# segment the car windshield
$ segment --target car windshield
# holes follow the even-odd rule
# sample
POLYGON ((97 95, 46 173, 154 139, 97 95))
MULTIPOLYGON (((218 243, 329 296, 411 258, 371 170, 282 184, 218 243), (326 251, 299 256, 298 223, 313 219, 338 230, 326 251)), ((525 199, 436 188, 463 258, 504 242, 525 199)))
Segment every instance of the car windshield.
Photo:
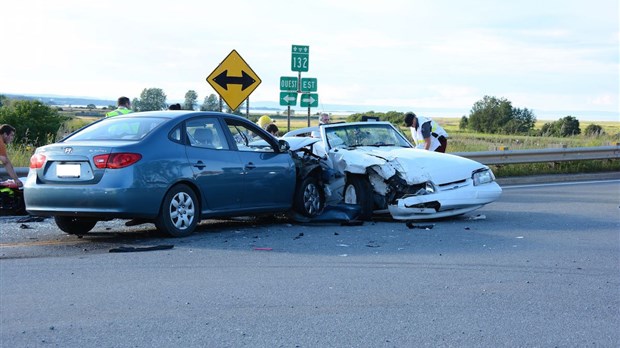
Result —
POLYGON ((120 118, 109 118, 93 124, 79 131, 65 139, 64 141, 102 140, 138 140, 143 138, 151 131, 167 119, 163 118, 154 118, 140 117, 120 118))
POLYGON ((372 146, 391 146, 412 147, 400 133, 389 124, 381 124, 373 123, 371 124, 343 124, 342 126, 325 128, 325 132, 327 137, 328 144, 330 148, 345 147, 372 146))

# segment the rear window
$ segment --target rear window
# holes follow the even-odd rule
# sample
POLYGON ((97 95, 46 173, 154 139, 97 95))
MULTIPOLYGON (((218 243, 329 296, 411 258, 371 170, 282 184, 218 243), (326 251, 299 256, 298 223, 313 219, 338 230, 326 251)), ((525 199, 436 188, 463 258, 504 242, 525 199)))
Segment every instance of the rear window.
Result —
POLYGON ((116 118, 116 117, 103 120, 93 124, 79 131, 66 139, 65 141, 101 140, 138 140, 142 139, 166 119, 162 118, 146 118, 142 117, 126 118, 116 118))

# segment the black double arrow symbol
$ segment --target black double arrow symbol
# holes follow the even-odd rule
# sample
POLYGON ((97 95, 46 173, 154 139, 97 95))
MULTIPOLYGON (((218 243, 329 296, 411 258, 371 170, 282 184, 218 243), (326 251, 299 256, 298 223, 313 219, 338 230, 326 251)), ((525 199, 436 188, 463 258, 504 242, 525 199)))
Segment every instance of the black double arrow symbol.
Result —
POLYGON ((224 70, 224 71, 214 78, 213 77, 213 81, 223 88, 224 90, 228 90, 228 84, 234 84, 241 85, 241 89, 242 91, 249 87, 257 81, 244 71, 241 71, 242 77, 234 76, 227 76, 228 70, 224 70))

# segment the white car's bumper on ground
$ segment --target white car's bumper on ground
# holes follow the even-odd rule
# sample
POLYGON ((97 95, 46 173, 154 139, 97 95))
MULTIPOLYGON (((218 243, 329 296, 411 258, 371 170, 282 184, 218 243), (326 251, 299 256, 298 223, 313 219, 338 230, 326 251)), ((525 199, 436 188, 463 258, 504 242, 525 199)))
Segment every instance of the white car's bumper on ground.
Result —
POLYGON ((390 205, 388 207, 390 213, 394 219, 400 220, 432 219, 460 215, 475 210, 483 206, 496 200, 500 197, 502 190, 496 182, 492 182, 477 186, 471 185, 454 189, 424 195, 412 196, 397 200, 396 204, 390 205), (434 202, 440 203, 437 205, 431 204, 434 202), (438 208, 430 207, 437 206, 438 208))

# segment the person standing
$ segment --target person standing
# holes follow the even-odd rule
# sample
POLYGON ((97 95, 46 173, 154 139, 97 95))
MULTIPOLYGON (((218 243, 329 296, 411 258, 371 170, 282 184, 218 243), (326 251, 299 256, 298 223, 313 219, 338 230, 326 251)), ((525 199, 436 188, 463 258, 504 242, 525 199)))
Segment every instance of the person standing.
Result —
POLYGON ((106 112, 106 117, 113 117, 115 116, 127 114, 132 112, 131 108, 130 110, 131 104, 129 98, 125 97, 126 96, 122 96, 118 98, 117 105, 117 109, 114 110, 107 113, 106 112))
POLYGON ((429 118, 418 116, 412 112, 405 113, 405 125, 410 128, 412 137, 415 142, 417 147, 422 147, 427 150, 432 151, 446 153, 448 133, 433 120, 429 118))
POLYGON ((22 181, 18 177, 10 160, 8 156, 6 146, 13 141, 15 134, 15 128, 10 125, 6 124, 2 124, 0 127, 0 162, 2 162, 8 175, 12 178, 18 187, 22 187, 23 185, 22 181))

